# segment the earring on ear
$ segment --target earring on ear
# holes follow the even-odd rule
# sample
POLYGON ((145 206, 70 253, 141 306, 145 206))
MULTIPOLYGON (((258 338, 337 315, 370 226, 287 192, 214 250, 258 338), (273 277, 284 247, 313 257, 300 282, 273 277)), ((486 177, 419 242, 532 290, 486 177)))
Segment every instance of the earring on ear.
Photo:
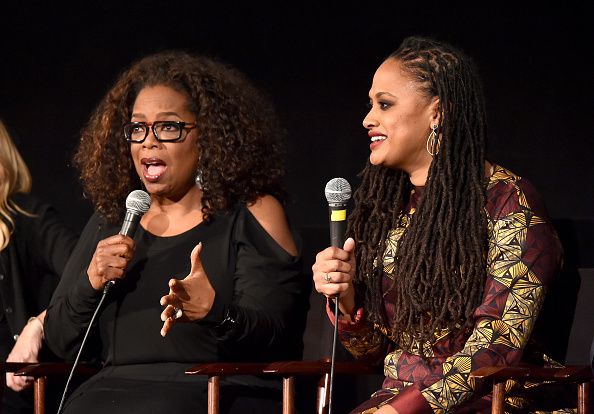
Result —
POLYGON ((199 189, 202 190, 203 188, 203 174, 201 169, 198 169, 196 174, 195 181, 196 184, 199 189))
POLYGON ((426 147, 427 152, 432 156, 434 156, 438 154, 440 145, 440 139, 437 133, 438 126, 439 125, 435 124, 431 126, 432 130, 427 140, 426 147))

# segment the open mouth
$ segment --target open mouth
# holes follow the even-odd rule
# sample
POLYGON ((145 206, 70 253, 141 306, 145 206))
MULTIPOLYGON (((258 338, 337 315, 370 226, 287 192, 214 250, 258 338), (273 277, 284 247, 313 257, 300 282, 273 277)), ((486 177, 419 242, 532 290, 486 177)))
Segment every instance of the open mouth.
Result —
POLYGON ((382 135, 371 136, 371 141, 374 142, 384 141, 387 137, 388 136, 382 135))
POLYGON ((151 182, 158 181, 161 176, 163 175, 167 168, 166 163, 162 160, 155 157, 145 158, 141 159, 142 171, 144 178, 151 182))

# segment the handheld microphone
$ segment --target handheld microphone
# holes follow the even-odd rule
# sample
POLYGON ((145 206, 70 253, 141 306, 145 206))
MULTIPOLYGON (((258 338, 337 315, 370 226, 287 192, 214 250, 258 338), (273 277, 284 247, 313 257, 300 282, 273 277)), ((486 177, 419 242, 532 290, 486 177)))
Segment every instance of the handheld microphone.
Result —
MULTIPOLYGON (((329 207, 330 231, 330 240, 332 246, 342 248, 345 241, 346 225, 346 207, 348 202, 351 197, 351 187, 347 180, 343 178, 332 178, 326 185, 325 190, 325 194, 329 207)), ((329 384, 329 390, 327 398, 328 404, 328 414, 332 414, 332 400, 334 371, 338 330, 338 317, 339 313, 338 298, 336 297, 332 299, 334 303, 334 313, 336 316, 336 321, 334 325, 329 384)))
POLYGON ((126 212, 119 235, 120 234, 130 237, 133 237, 134 235, 141 217, 150 208, 151 200, 149 194, 141 190, 134 190, 126 197, 126 212))
POLYGON ((330 237, 331 245, 333 246, 342 248, 345 240, 346 226, 346 206, 351 196, 351 187, 347 180, 343 178, 332 178, 326 185, 325 190, 325 194, 329 207, 330 229, 330 237))
MULTIPOLYGON (((150 208, 151 200, 149 194, 141 190, 135 190, 130 192, 126 199, 126 213, 119 234, 121 234, 129 237, 133 237, 135 233, 142 215, 150 208)), ((110 280, 105 286, 106 290, 115 284, 115 280, 110 280)))

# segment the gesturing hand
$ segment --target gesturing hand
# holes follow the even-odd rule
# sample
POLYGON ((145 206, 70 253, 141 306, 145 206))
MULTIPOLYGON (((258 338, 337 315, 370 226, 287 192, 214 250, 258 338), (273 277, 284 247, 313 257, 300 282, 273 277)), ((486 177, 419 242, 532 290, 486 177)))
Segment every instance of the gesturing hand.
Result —
POLYGON ((159 304, 166 306, 161 315, 161 319, 164 323, 160 335, 165 336, 175 323, 182 321, 194 321, 204 318, 208 313, 212 307, 216 293, 210 282, 201 262, 200 255, 202 248, 202 243, 199 243, 192 251, 190 256, 191 266, 190 273, 182 280, 174 279, 170 279, 169 284, 169 294, 162 297, 159 304))

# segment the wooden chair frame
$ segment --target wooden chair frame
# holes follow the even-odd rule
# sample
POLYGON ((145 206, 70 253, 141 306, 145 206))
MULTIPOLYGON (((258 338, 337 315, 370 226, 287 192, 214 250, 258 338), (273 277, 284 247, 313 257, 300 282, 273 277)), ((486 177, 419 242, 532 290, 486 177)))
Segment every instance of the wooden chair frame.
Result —
MULTIPOLYGON (((316 413, 321 414, 327 413, 329 396, 329 386, 331 363, 327 359, 318 361, 295 361, 264 363, 208 363, 196 365, 186 371, 186 375, 208 375, 208 414, 219 414, 219 385, 221 376, 242 375, 268 375, 279 376, 283 378, 282 414, 295 414, 295 392, 294 388, 296 376, 319 376, 316 406, 316 413)), ((335 362, 334 374, 349 374, 353 375, 376 374, 381 373, 381 367, 373 366, 355 362, 335 362)))
MULTIPOLYGON (((330 371, 331 365, 329 360, 297 361, 262 363, 205 363, 194 366, 185 371, 187 375, 208 375, 208 414, 219 414, 219 388, 221 376, 244 375, 282 376, 283 390, 282 405, 284 414, 295 414, 295 376, 319 376, 316 406, 316 414, 326 414, 328 409, 330 371)), ((45 394, 48 378, 58 376, 68 376, 73 364, 65 363, 1 363, 0 368, 2 372, 12 372, 16 375, 30 376, 34 378, 34 414, 45 414, 45 394)), ((335 362, 335 374, 349 374, 353 375, 376 374, 381 373, 381 367, 375 367, 355 362, 335 362)), ((75 375, 90 376, 99 371, 96 366, 81 364, 75 371, 75 375)))
MULTIPOLYGON (((219 414, 220 378, 224 376, 241 375, 257 375, 282 377, 283 388, 282 407, 282 414, 295 414, 295 376, 319 376, 316 406, 316 414, 326 414, 328 409, 330 364, 327 359, 317 361, 294 361, 263 363, 205 363, 196 365, 186 370, 186 375, 208 375, 208 414, 219 414)), ((577 387, 577 414, 594 413, 591 400, 592 396, 590 391, 594 377, 590 366, 569 366, 562 368, 549 368, 520 366, 516 367, 492 367, 479 368, 471 373, 471 377, 492 382, 492 414, 504 414, 505 384, 507 380, 549 381, 563 383, 574 383, 577 387)), ((48 378, 54 376, 68 376, 73 365, 65 363, 5 363, 0 364, 1 373, 12 372, 16 375, 30 376, 34 378, 34 414, 45 414, 45 391, 48 378)), ((335 374, 363 375, 381 373, 381 367, 371 366, 356 362, 335 362, 335 374)), ((98 371, 98 367, 84 364, 75 369, 75 375, 91 376, 98 371)))
POLYGON ((577 414, 584 414, 592 413, 590 389, 594 377, 590 366, 569 366, 561 368, 523 367, 525 366, 511 367, 499 367, 494 366, 479 368, 471 373, 471 377, 491 381, 493 385, 492 392, 492 414, 504 414, 505 388, 505 384, 507 380, 521 380, 548 381, 564 383, 573 383, 577 384, 577 414))
MULTIPOLYGON (((0 364, 0 370, 3 374, 7 372, 12 372, 17 376, 28 376, 33 377, 34 381, 33 387, 34 399, 34 414, 45 414, 45 394, 47 382, 49 377, 62 376, 68 376, 72 368, 72 364, 58 362, 54 363, 11 363, 5 362, 0 364)), ((75 370, 74 375, 90 376, 98 372, 98 367, 86 364, 79 364, 75 370)), ((4 379, 2 379, 2 389, 5 387, 4 379)), ((0 405, 0 414, 3 411, 0 405)))
MULTIPOLYGON (((208 414, 219 414, 219 385, 221 376, 242 375, 270 375, 283 376, 283 414, 294 414, 294 378, 301 375, 314 376, 319 376, 316 409, 316 414, 326 414, 328 409, 330 361, 325 360, 319 361, 298 361, 263 363, 210 363, 196 365, 185 372, 189 375, 208 375, 208 414)), ((546 381, 577 384, 577 414, 593 414, 590 390, 594 377, 590 366, 569 366, 562 368, 523 367, 481 367, 470 374, 474 378, 492 381, 492 414, 504 414, 505 384, 508 379, 521 380, 546 381)), ((355 362, 337 362, 335 366, 335 374, 349 374, 353 375, 370 374, 376 374, 380 372, 379 368, 355 362)))

